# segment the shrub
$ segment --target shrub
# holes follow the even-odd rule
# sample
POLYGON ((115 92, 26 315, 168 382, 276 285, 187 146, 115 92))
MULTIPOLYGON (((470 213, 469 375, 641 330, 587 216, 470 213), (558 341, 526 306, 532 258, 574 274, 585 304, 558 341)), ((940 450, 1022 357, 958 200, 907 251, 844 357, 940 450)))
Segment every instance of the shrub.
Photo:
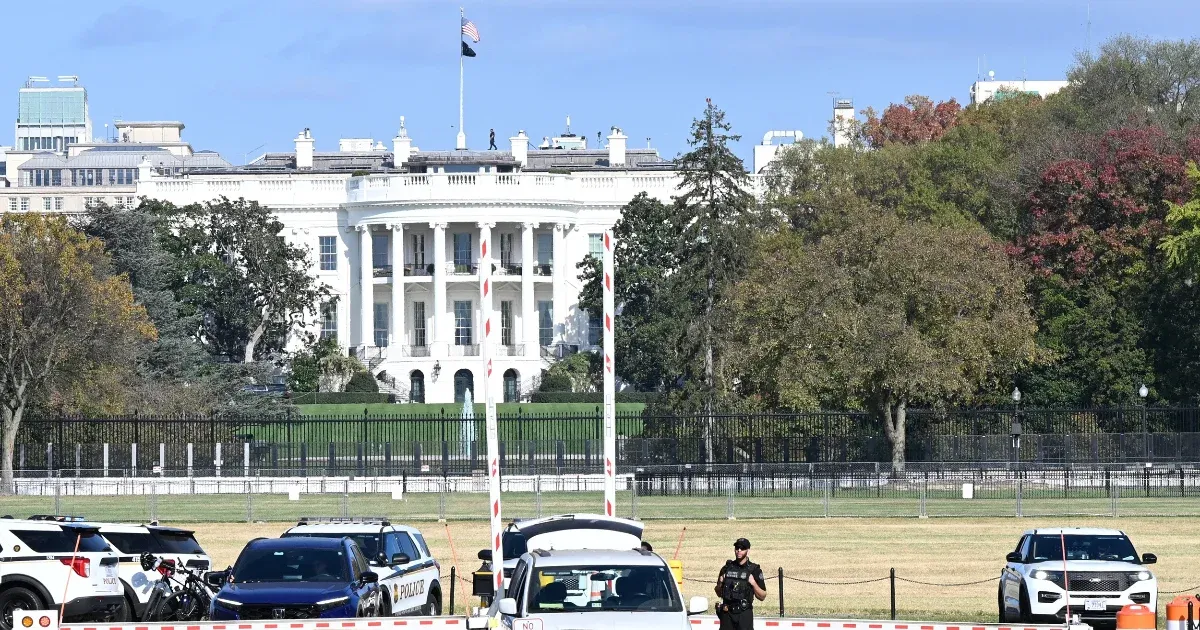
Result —
POLYGON ((569 375, 561 372, 549 372, 542 378, 538 392, 557 392, 572 393, 573 383, 569 375))
POLYGON ((379 389, 378 385, 370 373, 365 371, 360 371, 353 374, 343 390, 347 393, 378 393, 379 389))
POLYGON ((345 392, 330 392, 302 393, 298 392, 293 394, 291 402, 295 404, 361 404, 394 403, 395 399, 393 395, 385 393, 345 392))
MULTIPOLYGON (((588 403, 603 404, 603 394, 599 392, 540 391, 532 394, 529 402, 538 403, 588 403)), ((657 399, 659 394, 651 392, 618 392, 615 399, 616 403, 650 403, 657 399)))

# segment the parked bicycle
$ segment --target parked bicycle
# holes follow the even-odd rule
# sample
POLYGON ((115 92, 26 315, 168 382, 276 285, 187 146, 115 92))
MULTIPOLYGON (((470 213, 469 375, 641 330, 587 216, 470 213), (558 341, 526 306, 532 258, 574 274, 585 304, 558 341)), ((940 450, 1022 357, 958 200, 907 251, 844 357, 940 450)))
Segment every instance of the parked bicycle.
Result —
POLYGON ((207 620, 214 593, 204 581, 203 571, 184 566, 180 568, 174 560, 155 557, 149 553, 143 553, 140 558, 143 571, 157 571, 162 576, 157 582, 141 618, 142 622, 175 621, 196 621, 207 620))

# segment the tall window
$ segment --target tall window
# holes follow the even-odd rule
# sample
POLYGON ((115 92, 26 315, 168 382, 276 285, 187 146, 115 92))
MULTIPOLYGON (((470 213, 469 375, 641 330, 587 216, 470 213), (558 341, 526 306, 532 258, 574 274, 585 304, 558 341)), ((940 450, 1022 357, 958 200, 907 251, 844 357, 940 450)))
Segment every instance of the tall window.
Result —
POLYGON ((332 339, 337 340, 338 335, 337 324, 337 302, 326 302, 321 305, 321 333, 320 335, 322 339, 332 339))
POLYGON ((549 233, 539 233, 537 236, 537 265, 549 265, 553 263, 553 236, 549 233))
POLYGON ((336 236, 319 236, 319 248, 320 270, 325 271, 332 271, 337 269, 337 261, 336 236))
POLYGON ((589 234, 589 254, 596 259, 602 259, 603 253, 603 234, 591 233, 593 234, 589 234))
POLYGON ((501 318, 501 345, 505 346, 509 346, 513 345, 512 336, 512 331, 513 325, 512 318, 512 310, 513 302, 509 300, 501 302, 500 306, 501 318))
POLYGON ((515 369, 510 368, 503 373, 503 390, 504 402, 519 402, 519 376, 515 369))
POLYGON ((599 314, 589 313, 588 344, 596 347, 602 343, 603 330, 602 319, 599 314))
POLYGON ((459 273, 469 273, 471 264, 472 253, 471 248, 471 235, 468 233, 455 233, 453 236, 453 250, 455 271, 459 273))
POLYGON ((425 302, 413 302, 413 324, 414 328, 413 345, 419 347, 423 347, 427 345, 426 336, 426 327, 425 302))
POLYGON ((409 386, 410 392, 410 400, 414 403, 425 403, 424 386, 424 374, 419 370, 415 370, 410 373, 410 382, 409 386))
POLYGON ((422 270, 425 266, 425 243, 424 234, 412 234, 412 248, 411 246, 414 267, 422 270))
POLYGON ((472 301, 454 301, 455 331, 455 345, 462 346, 467 346, 472 344, 472 301))
POLYGON ((504 233, 499 236, 501 265, 504 266, 508 266, 513 264, 513 233, 504 233))
POLYGON ((543 346, 550 346, 553 341, 553 316, 552 301, 537 301, 537 307, 539 322, 539 343, 543 346))
POLYGON ((389 248, 390 242, 389 237, 385 234, 372 234, 372 247, 373 269, 387 268, 389 264, 389 248))
POLYGON ((373 310, 374 334, 374 345, 377 347, 387 347, 389 334, 389 305, 386 303, 373 303, 373 310))

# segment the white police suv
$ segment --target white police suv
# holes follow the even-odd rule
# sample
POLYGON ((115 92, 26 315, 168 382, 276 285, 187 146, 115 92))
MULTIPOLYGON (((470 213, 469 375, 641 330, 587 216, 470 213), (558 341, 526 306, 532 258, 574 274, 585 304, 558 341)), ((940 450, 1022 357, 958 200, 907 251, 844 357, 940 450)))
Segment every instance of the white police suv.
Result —
POLYGON ((302 536, 337 538, 348 537, 358 545, 379 577, 378 581, 383 602, 379 614, 384 616, 407 615, 441 615, 443 599, 439 564, 431 555, 423 535, 415 528, 393 524, 383 518, 365 518, 313 517, 301 519, 297 525, 287 530, 281 538, 302 536))
POLYGON ((1040 528, 1024 532, 1014 551, 1007 554, 1005 566, 1000 577, 998 593, 999 622, 1041 622, 1063 623, 1067 613, 1094 627, 1114 625, 1117 611, 1127 604, 1143 604, 1155 609, 1157 597, 1157 578, 1145 567, 1158 559, 1152 554, 1138 555, 1128 537, 1119 530, 1083 528, 1040 528))
POLYGON ((63 622, 93 620, 113 620, 123 613, 124 603, 118 573, 118 557, 96 527, 86 524, 40 520, 0 518, 0 629, 11 630, 13 613, 15 609, 34 610, 63 607, 63 622))

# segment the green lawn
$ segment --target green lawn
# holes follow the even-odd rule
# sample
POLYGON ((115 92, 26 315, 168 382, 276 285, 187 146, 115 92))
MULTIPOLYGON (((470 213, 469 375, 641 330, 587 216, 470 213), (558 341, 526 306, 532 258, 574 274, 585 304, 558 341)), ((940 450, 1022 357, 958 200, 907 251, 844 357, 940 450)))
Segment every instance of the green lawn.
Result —
MULTIPOLYGON (((371 417, 436 417, 444 414, 448 417, 460 417, 462 404, 397 404, 379 403, 377 404, 320 404, 296 405, 301 414, 309 416, 363 416, 364 411, 371 417)), ((497 405, 497 416, 528 414, 599 414, 601 405, 592 403, 503 403, 497 405)), ((618 414, 640 414, 645 407, 645 403, 617 403, 616 408, 618 414)), ((474 404, 474 414, 481 419, 484 414, 484 404, 474 404)))

